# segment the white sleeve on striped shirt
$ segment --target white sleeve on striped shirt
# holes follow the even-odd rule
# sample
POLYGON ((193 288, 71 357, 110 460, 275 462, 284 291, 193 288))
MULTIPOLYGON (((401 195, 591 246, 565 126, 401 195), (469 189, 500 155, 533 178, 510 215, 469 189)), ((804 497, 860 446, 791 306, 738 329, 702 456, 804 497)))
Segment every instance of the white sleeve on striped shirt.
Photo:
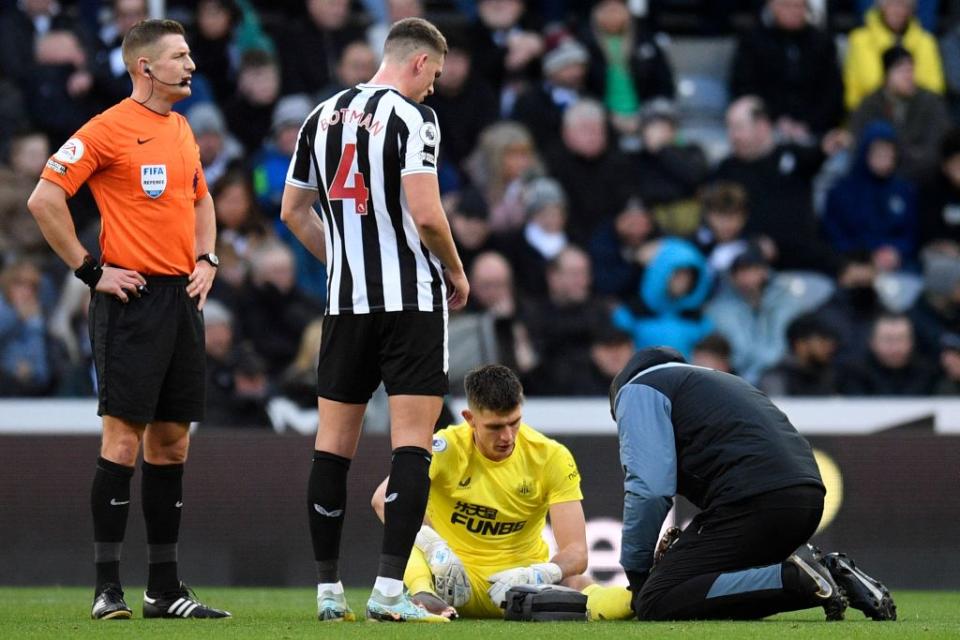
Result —
POLYGON ((403 160, 403 167, 401 171, 401 176, 413 173, 437 173, 437 157, 440 140, 440 133, 435 112, 429 109, 432 119, 418 118, 415 123, 408 121, 410 128, 406 144, 406 154, 403 160))
POLYGON ((309 116, 301 126, 296 147, 289 164, 285 182, 293 186, 306 189, 317 189, 318 185, 316 173, 311 151, 313 143, 311 134, 308 130, 307 124, 310 120, 309 116))

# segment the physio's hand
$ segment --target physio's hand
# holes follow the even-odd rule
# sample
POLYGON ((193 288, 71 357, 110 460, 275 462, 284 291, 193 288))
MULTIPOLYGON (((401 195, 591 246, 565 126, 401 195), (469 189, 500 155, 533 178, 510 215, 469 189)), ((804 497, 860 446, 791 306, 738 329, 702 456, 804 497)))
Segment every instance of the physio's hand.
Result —
POLYGON ((102 270, 102 275, 96 285, 96 291, 113 295, 126 304, 129 300, 129 295, 140 297, 140 287, 145 286, 146 280, 142 275, 135 271, 119 268, 104 266, 102 270))
POLYGON ((563 577, 561 567, 554 563, 542 563, 504 570, 489 576, 488 581, 492 585, 488 590, 488 594, 496 606, 502 607, 507 592, 511 587, 521 584, 555 584, 560 582, 563 577))
POLYGON ((463 563, 443 538, 427 525, 423 525, 415 540, 415 546, 422 551, 433 576, 434 588, 438 596, 449 605, 456 607, 462 606, 470 600, 471 594, 471 586, 463 563))

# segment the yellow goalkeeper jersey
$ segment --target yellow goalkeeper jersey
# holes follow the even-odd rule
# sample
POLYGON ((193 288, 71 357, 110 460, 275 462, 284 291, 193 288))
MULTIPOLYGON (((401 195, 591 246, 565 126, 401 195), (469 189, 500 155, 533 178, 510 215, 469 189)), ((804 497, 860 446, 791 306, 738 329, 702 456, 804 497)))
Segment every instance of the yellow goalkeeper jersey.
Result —
POLYGON ((487 458, 475 447, 471 425, 463 423, 438 431, 434 436, 430 476, 432 481, 427 508, 432 525, 468 567, 489 569, 491 573, 504 568, 548 561, 549 549, 542 536, 549 507, 554 504, 582 499, 579 473, 573 457, 565 446, 521 423, 514 450, 506 460, 494 461, 487 458))

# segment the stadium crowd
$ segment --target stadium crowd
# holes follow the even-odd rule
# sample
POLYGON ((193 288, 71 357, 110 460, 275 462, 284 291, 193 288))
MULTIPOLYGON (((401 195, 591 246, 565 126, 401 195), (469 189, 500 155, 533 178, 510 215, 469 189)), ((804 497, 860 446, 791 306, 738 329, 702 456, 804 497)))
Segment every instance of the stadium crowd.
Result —
MULTIPOLYGON (((205 310, 209 424, 267 427, 266 402, 278 394, 315 408, 315 371, 325 297, 325 271, 279 221, 280 196, 300 125, 318 101, 374 75, 389 23, 416 14, 435 20, 449 39, 447 63, 427 104, 437 111, 441 131, 440 184, 447 212, 473 288, 469 308, 450 317, 452 373, 492 360, 517 370, 529 395, 603 395, 636 348, 667 343, 700 364, 739 374, 773 395, 957 395, 960 385, 960 20, 951 21, 949 2, 901 0, 845 3, 863 23, 839 34, 823 3, 788 0, 704 2, 702 31, 736 40, 720 108, 706 124, 696 109, 697 78, 679 79, 671 65, 661 9, 672 2, 471 0, 167 0, 165 16, 183 21, 197 66, 191 98, 176 105, 192 125, 216 208, 221 266, 205 310)), ((130 94, 119 46, 128 28, 149 14, 146 0, 7 1, 0 18, 0 173, 0 396, 92 396, 96 390, 86 324, 89 293, 48 248, 25 204, 48 158, 86 119, 130 94)), ((83 243, 97 256, 98 213, 86 188, 70 202, 83 243)))

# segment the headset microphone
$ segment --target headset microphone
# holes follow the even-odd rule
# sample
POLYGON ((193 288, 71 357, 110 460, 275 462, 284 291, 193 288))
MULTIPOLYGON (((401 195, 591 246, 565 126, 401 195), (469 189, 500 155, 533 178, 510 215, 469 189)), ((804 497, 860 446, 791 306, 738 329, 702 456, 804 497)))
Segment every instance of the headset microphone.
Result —
POLYGON ((174 83, 166 82, 153 75, 149 67, 145 65, 144 72, 157 82, 158 82, 167 86, 186 86, 187 81, 183 80, 174 83))

